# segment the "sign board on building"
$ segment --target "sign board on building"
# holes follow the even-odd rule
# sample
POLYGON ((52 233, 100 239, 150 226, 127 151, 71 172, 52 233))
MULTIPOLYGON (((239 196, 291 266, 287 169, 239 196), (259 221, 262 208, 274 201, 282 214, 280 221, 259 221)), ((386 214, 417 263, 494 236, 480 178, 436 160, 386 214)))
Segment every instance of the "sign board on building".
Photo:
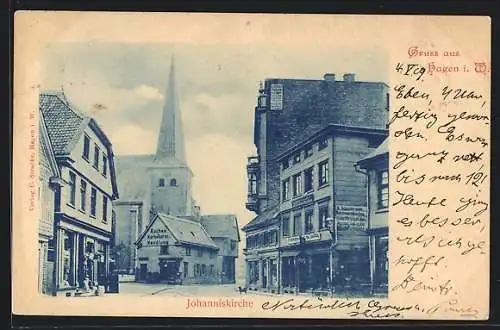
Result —
POLYGON ((270 110, 282 110, 283 106, 283 85, 281 84, 271 84, 270 110))
POLYGON ((168 245, 170 237, 170 235, 167 229, 166 228, 162 228, 154 229, 156 228, 151 228, 148 232, 144 238, 142 242, 143 246, 155 246, 168 245))
POLYGON ((321 234, 318 232, 314 232, 316 233, 306 234, 303 236, 305 241, 309 242, 310 241, 316 241, 321 239, 321 234))
POLYGON ((367 221, 367 208, 362 206, 336 205, 336 213, 337 231, 363 231, 366 229, 367 221))
POLYGON ((289 237, 288 239, 288 243, 291 244, 299 244, 300 242, 300 237, 298 236, 292 236, 294 237, 289 237))

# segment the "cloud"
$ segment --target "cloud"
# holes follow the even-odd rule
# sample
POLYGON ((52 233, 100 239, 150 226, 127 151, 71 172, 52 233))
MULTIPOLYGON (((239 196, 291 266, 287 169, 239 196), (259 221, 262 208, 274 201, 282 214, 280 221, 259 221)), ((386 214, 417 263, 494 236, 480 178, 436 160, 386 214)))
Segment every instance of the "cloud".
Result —
POLYGON ((156 132, 150 131, 133 124, 129 124, 120 127, 116 130, 109 132, 108 134, 113 146, 114 153, 119 155, 132 154, 150 154, 155 152, 157 141, 157 136, 156 132))
POLYGON ((157 88, 150 86, 142 84, 134 89, 132 92, 136 95, 141 98, 154 100, 158 100, 160 101, 164 99, 164 97, 160 91, 157 88))

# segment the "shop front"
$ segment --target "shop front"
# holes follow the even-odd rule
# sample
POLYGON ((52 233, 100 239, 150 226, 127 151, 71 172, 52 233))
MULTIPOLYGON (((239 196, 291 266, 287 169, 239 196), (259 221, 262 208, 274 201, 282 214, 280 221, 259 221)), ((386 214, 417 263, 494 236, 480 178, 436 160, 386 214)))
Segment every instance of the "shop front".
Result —
POLYGON ((104 236, 99 233, 94 234, 84 229, 80 230, 75 226, 62 224, 57 230, 56 239, 56 294, 72 295, 79 291, 89 291, 95 289, 100 285, 106 286, 108 281, 109 265, 109 237, 104 236))

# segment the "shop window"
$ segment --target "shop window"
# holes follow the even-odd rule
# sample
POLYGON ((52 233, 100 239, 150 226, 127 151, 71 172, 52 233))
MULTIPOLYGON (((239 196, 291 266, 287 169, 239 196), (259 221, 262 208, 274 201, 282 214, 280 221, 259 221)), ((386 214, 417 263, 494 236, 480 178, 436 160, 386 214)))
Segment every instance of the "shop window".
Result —
POLYGON ((328 160, 325 161, 319 164, 318 167, 319 185, 322 186, 328 184, 329 177, 329 173, 328 160))
POLYGON ((293 177, 293 196, 296 197, 301 195, 302 193, 302 176, 300 173, 294 176, 293 177))
POLYGON ((75 206, 76 194, 76 177, 75 173, 71 172, 69 172, 69 201, 68 201, 70 205, 75 206))
POLYGON ((84 141, 82 157, 86 160, 88 161, 89 160, 90 146, 90 138, 86 135, 84 135, 84 141))
POLYGON ((389 202, 389 182, 388 171, 386 170, 384 171, 379 172, 379 184, 378 199, 378 203, 379 209, 383 209, 388 208, 389 202))
POLYGON ((313 190, 313 182, 314 180, 313 169, 312 167, 310 168, 305 170, 304 173, 304 192, 308 192, 313 190))
POLYGON ((313 223, 313 210, 307 210, 305 214, 305 233, 309 233, 313 232, 314 228, 313 223))

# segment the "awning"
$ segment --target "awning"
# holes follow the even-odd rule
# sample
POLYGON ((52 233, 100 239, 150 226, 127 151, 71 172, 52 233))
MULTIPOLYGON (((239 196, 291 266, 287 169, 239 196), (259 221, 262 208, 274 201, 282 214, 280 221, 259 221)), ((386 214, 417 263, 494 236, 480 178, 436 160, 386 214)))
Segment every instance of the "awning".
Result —
POLYGON ((281 253, 281 257, 294 257, 300 254, 300 252, 298 251, 285 251, 281 253))

